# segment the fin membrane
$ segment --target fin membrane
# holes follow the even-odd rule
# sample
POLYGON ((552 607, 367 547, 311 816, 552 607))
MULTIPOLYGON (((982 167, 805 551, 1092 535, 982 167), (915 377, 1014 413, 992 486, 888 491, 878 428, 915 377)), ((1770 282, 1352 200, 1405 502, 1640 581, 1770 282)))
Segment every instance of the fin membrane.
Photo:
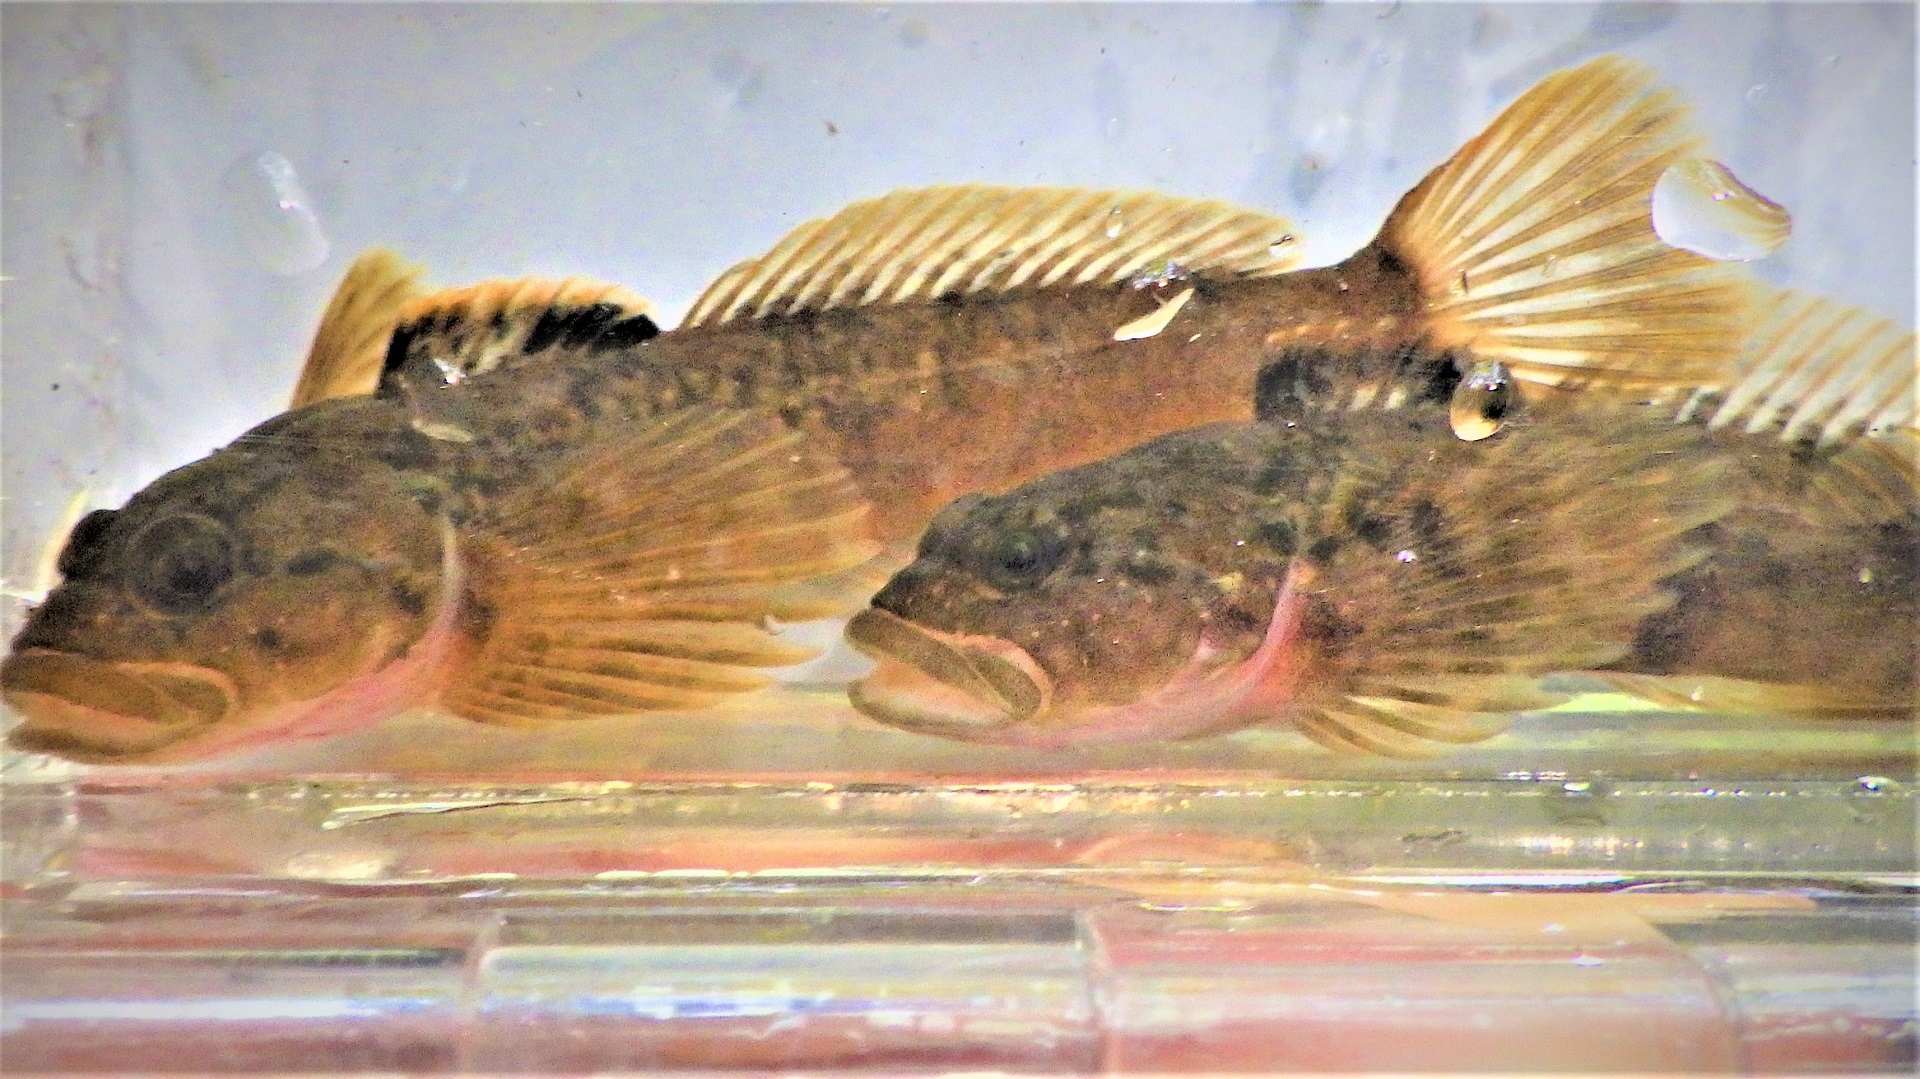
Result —
POLYGON ((701 408, 672 414, 633 437, 579 459, 555 482, 513 504, 474 546, 472 650, 440 702, 448 710, 485 723, 530 724, 583 716, 703 706, 770 681, 749 668, 799 663, 813 654, 773 636, 766 622, 848 613, 862 598, 837 602, 830 588, 811 593, 800 586, 865 565, 880 548, 867 537, 867 507, 844 470, 770 415, 701 408))
POLYGON ((1020 289, 1118 283, 1175 262, 1189 273, 1271 277, 1297 265, 1296 230, 1280 218, 1223 202, 1152 193, 1065 188, 958 185, 903 191, 850 205, 831 217, 802 224, 763 256, 740 262, 722 274, 693 305, 682 327, 862 306, 1020 289))
POLYGON ((297 408, 331 398, 369 394, 374 391, 402 308, 425 292, 418 282, 424 268, 384 248, 374 248, 360 254, 349 267, 321 319, 289 407, 297 408))
POLYGON ((1551 385, 1574 380, 1626 388, 1721 385, 1738 349, 1747 298, 1737 270, 1665 244, 1651 226, 1651 191, 1665 168, 1700 153, 1680 103, 1641 66, 1617 57, 1604 57, 1545 78, 1401 200, 1375 242, 1414 270, 1435 321, 1437 345, 1470 348, 1477 359, 1503 361, 1518 379, 1551 385))
POLYGON ((1913 699, 1898 701, 1823 687, 1761 682, 1710 676, 1684 675, 1652 675, 1607 671, 1583 672, 1585 676, 1599 679, 1614 690, 1669 710, 1729 714, 1767 714, 1814 718, 1920 718, 1920 703, 1913 699))
POLYGON ((1303 635, 1311 671, 1295 723, 1305 735, 1333 748, 1403 756, 1429 756, 1442 743, 1477 741, 1501 730, 1507 713, 1541 707, 1560 699, 1537 688, 1542 674, 1602 665, 1628 652, 1642 619, 1674 603, 1662 580, 1697 563, 1705 552, 1686 543, 1685 534, 1728 513, 1733 502, 1722 493, 1723 463, 1697 448, 1698 435, 1647 413, 1643 430, 1622 436, 1616 426, 1574 418, 1553 428, 1521 428, 1484 443, 1442 442, 1438 460, 1412 444, 1385 452, 1420 456, 1356 461, 1307 531, 1323 538, 1306 546, 1313 575, 1303 635))
POLYGON ((626 349, 658 335, 659 329, 650 317, 651 303, 620 286, 571 277, 563 280, 534 279, 499 280, 437 293, 415 300, 404 308, 385 355, 379 381, 384 394, 430 389, 537 359, 581 357, 604 351, 626 349))
POLYGON ((1681 412, 1681 420, 1691 419, 1717 398, 1719 406, 1705 422, 1713 430, 1738 424, 1747 435, 1776 431, 1784 442, 1809 440, 1822 449, 1858 438, 1880 436, 1915 425, 1916 385, 1920 380, 1914 332, 1874 313, 1799 292, 1754 285, 1757 325, 1747 339, 1734 380, 1721 395, 1702 390, 1681 412))

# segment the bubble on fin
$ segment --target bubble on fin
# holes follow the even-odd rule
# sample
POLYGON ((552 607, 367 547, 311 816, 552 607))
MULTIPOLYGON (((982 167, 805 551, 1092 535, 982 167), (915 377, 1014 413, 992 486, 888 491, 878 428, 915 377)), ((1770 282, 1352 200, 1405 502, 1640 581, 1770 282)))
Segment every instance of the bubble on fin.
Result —
POLYGON ((1269 256, 1277 259, 1286 257, 1291 254, 1291 249, 1297 243, 1296 238, 1293 234, 1289 233, 1281 236, 1271 243, 1268 248, 1269 256))
POLYGON ((1655 231, 1667 244, 1722 261, 1750 261, 1765 257, 1786 242, 1791 232, 1790 212, 1742 183, 1726 166, 1712 160, 1690 159, 1670 165, 1656 184, 1652 196, 1652 214, 1655 231))
POLYGON ((331 247, 308 195, 292 162, 275 151, 245 154, 230 165, 220 179, 245 246, 257 263, 271 272, 287 276, 308 272, 325 263, 331 247))
POLYGON ((1108 214, 1104 235, 1109 239, 1117 239, 1124 230, 1125 224, 1123 210, 1118 207, 1113 207, 1108 214))
POLYGON ((1513 404, 1514 392, 1510 375, 1505 365, 1496 360, 1477 364, 1455 388, 1450 403, 1449 419, 1452 430, 1463 441, 1479 441, 1491 437, 1501 429, 1513 404))

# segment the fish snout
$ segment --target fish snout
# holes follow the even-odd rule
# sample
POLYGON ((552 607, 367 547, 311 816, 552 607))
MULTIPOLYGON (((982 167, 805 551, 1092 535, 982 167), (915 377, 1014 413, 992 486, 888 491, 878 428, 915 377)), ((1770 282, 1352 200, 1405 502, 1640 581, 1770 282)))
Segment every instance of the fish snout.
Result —
POLYGON ((55 650, 31 648, 9 655, 0 666, 0 691, 8 705, 26 719, 7 736, 10 746, 27 752, 48 752, 83 761, 111 761, 146 754, 193 736, 227 719, 238 703, 238 690, 231 678, 218 670, 177 663, 113 662, 55 650))
POLYGON ((856 615, 847 626, 847 641, 878 664, 876 671, 852 684, 848 692, 854 706, 874 719, 906 729, 975 741, 1019 740, 1011 734, 1045 716, 1052 694, 1051 679, 1021 647, 997 638, 947 633, 921 626, 883 609, 870 608, 856 615))

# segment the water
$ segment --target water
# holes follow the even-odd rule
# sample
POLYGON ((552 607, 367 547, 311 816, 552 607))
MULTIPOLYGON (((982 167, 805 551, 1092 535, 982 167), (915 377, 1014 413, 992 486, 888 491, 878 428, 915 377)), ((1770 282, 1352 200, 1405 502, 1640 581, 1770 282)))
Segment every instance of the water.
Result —
POLYGON ((1654 187, 1652 210, 1656 231, 1669 243, 1718 260, 1749 261, 1763 258, 1785 245, 1793 229, 1789 211, 1742 183, 1726 166, 1714 161, 1694 160, 1672 165, 1654 187))
POLYGON ((241 156, 223 173, 221 181, 233 219, 246 249, 260 266, 276 274, 291 276, 314 270, 324 263, 332 249, 313 204, 292 162, 277 152, 269 151, 241 156))

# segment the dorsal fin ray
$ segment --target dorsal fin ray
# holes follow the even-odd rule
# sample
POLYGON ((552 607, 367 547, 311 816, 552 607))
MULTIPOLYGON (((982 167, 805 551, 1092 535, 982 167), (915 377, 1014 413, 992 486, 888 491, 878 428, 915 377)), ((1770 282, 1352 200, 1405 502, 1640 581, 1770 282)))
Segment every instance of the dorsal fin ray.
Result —
POLYGON ((1880 436, 1915 425, 1916 385, 1920 378, 1915 332, 1870 311, 1801 292, 1754 285, 1757 322, 1741 354, 1734 378, 1723 393, 1699 392, 1680 414, 1684 420, 1702 412, 1717 397, 1719 405, 1705 422, 1713 430, 1735 425, 1749 435, 1776 429, 1789 442, 1811 438, 1820 449, 1836 446, 1863 435, 1880 436))
POLYGON ((688 327, 812 311, 1034 287, 1117 283, 1173 261, 1191 272, 1252 277, 1277 275, 1297 265, 1295 229, 1280 218, 1220 201, 1177 197, 1153 192, 963 185, 906 190, 853 204, 830 217, 801 224, 766 253, 728 268, 695 302, 682 326, 688 327))
POLYGON ((620 286, 585 278, 496 280, 419 297, 402 308, 379 374, 382 393, 400 393, 402 387, 415 391, 453 383, 534 359, 631 347, 659 334, 647 300, 620 286))
POLYGON ((419 281, 424 269, 386 248, 372 248, 359 255, 347 270, 321 318, 289 407, 296 408, 332 398, 373 393, 402 309, 425 292, 419 281))
POLYGON ((1701 154, 1684 107, 1671 92, 1656 88, 1651 71, 1618 57, 1604 57, 1545 78, 1400 201, 1373 243, 1414 270, 1442 348, 1470 348, 1478 359, 1503 361, 1517 378, 1541 384, 1590 383, 1623 388, 1723 385, 1740 343, 1747 298, 1739 270, 1667 245, 1653 230, 1651 191, 1666 168, 1701 154))

